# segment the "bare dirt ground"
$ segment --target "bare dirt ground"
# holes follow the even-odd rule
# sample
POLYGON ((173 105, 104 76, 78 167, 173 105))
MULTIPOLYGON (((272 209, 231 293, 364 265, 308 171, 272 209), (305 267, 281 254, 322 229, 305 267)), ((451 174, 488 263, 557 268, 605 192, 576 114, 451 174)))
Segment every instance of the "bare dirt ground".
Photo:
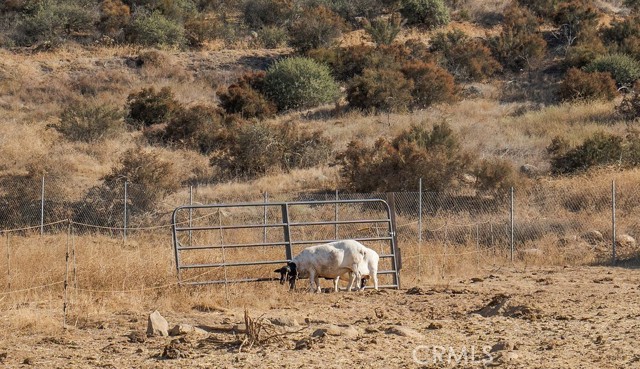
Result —
POLYGON ((445 367, 468 368, 491 367, 514 368, 623 368, 640 367, 640 348, 637 344, 640 333, 640 270, 629 268, 587 267, 554 267, 550 268, 513 268, 488 271, 475 277, 446 284, 426 283, 401 290, 309 294, 304 292, 291 293, 274 285, 271 303, 255 304, 265 308, 249 307, 250 328, 261 329, 252 336, 256 341, 246 340, 243 308, 219 309, 196 306, 188 313, 162 313, 172 327, 179 323, 201 328, 180 336, 146 337, 147 313, 120 312, 108 315, 102 319, 52 334, 4 331, 0 343, 0 363, 3 368, 264 368, 414 367, 418 368, 445 367))

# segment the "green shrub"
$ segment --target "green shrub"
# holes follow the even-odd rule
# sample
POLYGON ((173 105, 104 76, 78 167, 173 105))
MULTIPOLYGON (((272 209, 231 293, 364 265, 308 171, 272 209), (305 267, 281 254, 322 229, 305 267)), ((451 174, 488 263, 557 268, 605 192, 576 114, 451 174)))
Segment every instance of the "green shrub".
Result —
POLYGON ((640 63, 628 55, 622 54, 613 54, 600 57, 594 60, 583 69, 588 72, 609 72, 616 82, 618 86, 632 86, 635 81, 640 77, 640 63))
POLYGON ((167 47, 167 46, 178 47, 185 45, 186 43, 185 31, 183 26, 175 21, 171 20, 163 15, 159 11, 155 11, 150 14, 138 14, 129 25, 126 30, 126 37, 129 42, 135 43, 146 46, 167 47))
POLYGON ((340 92, 337 84, 331 75, 329 68, 311 59, 303 57, 291 57, 276 62, 267 70, 264 82, 264 94, 274 101, 279 110, 284 110, 315 107, 321 104, 334 101, 340 92))
POLYGON ((69 105, 61 113, 59 123, 50 126, 60 133, 66 138, 73 141, 94 142, 106 138, 111 137, 124 132, 123 113, 116 107, 96 101, 84 101, 69 105))
POLYGON ((542 18, 547 20, 551 20, 556 12, 556 8, 558 4, 565 0, 518 0, 517 2, 520 6, 528 8, 532 12, 536 15, 542 18))
POLYGON ((406 191, 414 188, 419 179, 423 179, 423 187, 425 191, 438 191, 451 190, 473 159, 461 150, 458 140, 446 123, 435 126, 433 130, 427 131, 423 127, 415 126, 397 136, 391 143, 382 137, 371 147, 367 147, 359 141, 351 141, 346 150, 338 155, 338 159, 341 165, 340 173, 345 186, 350 190, 361 192, 371 192, 406 191))
POLYGON ((425 108, 440 102, 449 102, 454 100, 456 89, 454 79, 452 75, 442 68, 432 63, 417 62, 405 63, 402 68, 402 72, 406 78, 413 82, 413 87, 411 90, 411 95, 413 100, 412 105, 421 108, 425 108))
POLYGON ((391 45, 401 31, 403 26, 406 22, 398 13, 394 13, 390 18, 377 18, 370 22, 366 21, 363 28, 375 44, 382 45, 391 45))
POLYGON ((218 19, 200 14, 189 19, 184 23, 185 35, 186 40, 189 45, 195 47, 201 47, 208 41, 214 40, 221 32, 222 26, 218 20, 218 19))
POLYGON ((557 155, 552 156, 551 161, 552 172, 556 174, 565 174, 572 173, 588 169, 595 166, 619 163, 623 153, 623 139, 615 135, 599 132, 588 138, 580 145, 563 153, 562 152, 557 155))
POLYGON ((30 10, 23 20, 18 24, 16 36, 15 37, 18 44, 27 46, 39 43, 49 43, 53 45, 57 45, 74 34, 91 34, 95 31, 94 26, 98 19, 98 13, 91 3, 87 1, 43 0, 33 3, 29 6, 30 10))
POLYGON ((450 16, 449 11, 443 0, 400 0, 400 12, 410 25, 422 25, 428 28, 436 28, 448 24, 450 20, 450 16))
POLYGON ((499 35, 491 39, 491 45, 494 53, 503 66, 514 71, 521 71, 535 63, 544 55, 546 48, 546 43, 539 31, 539 23, 537 18, 526 8, 522 8, 515 5, 511 5, 504 11, 504 19, 502 31, 499 35))
POLYGON ((254 118, 263 119, 273 117, 276 112, 276 108, 274 104, 266 99, 259 91, 263 88, 265 72, 250 72, 244 74, 238 82, 229 86, 225 89, 220 89, 217 93, 220 100, 220 105, 228 113, 235 114, 239 114, 244 118, 254 118))
POLYGON ((289 44, 299 52, 304 53, 312 49, 330 46, 342 35, 342 30, 346 28, 342 18, 325 7, 319 6, 304 9, 297 18, 289 27, 289 44))
POLYGON ((277 26, 263 26, 257 33, 257 37, 260 44, 265 48, 269 49, 273 49, 283 47, 287 45, 289 37, 287 30, 283 27, 277 26))
POLYGON ((608 72, 585 72, 576 68, 572 68, 567 71, 565 79, 561 83, 558 91, 560 99, 565 100, 583 100, 600 99, 611 100, 617 96, 617 91, 615 82, 608 72))
POLYGON ((592 5, 590 1, 584 0, 572 0, 560 2, 557 7, 554 16, 554 21, 559 27, 558 35, 566 45, 570 45, 574 43, 583 43, 584 39, 590 39, 590 41, 600 40, 596 37, 584 37, 593 33, 597 30, 600 14, 598 10, 592 5))
POLYGON ((174 95, 169 87, 163 87, 158 93, 153 86, 149 88, 144 88, 137 93, 131 93, 127 99, 127 107, 128 113, 126 117, 129 124, 138 127, 143 126, 143 127, 165 122, 176 109, 179 108, 179 103, 175 100, 174 95))
POLYGON ((353 26, 358 27, 362 27, 361 20, 362 18, 373 19, 381 15, 387 14, 390 8, 392 8, 396 5, 396 1, 380 0, 318 0, 313 3, 319 3, 330 8, 353 26))
POLYGON ((633 90, 625 96, 621 102, 616 108, 616 112, 624 119, 630 121, 634 120, 640 116, 640 91, 639 93, 640 84, 636 83, 633 90))
POLYGON ((407 109, 412 103, 412 98, 413 82, 405 77, 401 71, 390 69, 365 69, 361 76, 357 76, 352 79, 347 86, 346 97, 350 107, 363 110, 369 112, 379 112, 402 111, 407 109))

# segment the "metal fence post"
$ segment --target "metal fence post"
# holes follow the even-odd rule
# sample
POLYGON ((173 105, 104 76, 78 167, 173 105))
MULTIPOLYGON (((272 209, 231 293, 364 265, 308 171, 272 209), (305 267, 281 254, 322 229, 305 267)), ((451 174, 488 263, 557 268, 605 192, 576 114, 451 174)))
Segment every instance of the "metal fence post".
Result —
POLYGON ((419 181, 418 203, 418 241, 422 243, 422 178, 420 178, 419 181))
MULTIPOLYGON (((267 226, 266 228, 267 220, 267 206, 265 205, 263 209, 263 223, 265 226, 263 229, 263 242, 267 243, 267 226)), ((264 198, 264 203, 267 204, 268 202, 268 193, 269 192, 265 191, 263 196, 264 198)))
POLYGON ((612 195, 612 264, 615 265, 616 263, 616 191, 615 180, 613 180, 612 183, 612 189, 611 187, 612 195))
POLYGON ((124 183, 124 208, 123 229, 123 241, 126 242, 127 234, 127 194, 128 196, 127 191, 128 183, 126 180, 124 183))
MULTIPOLYGON (((338 223, 337 225, 338 217, 338 204, 336 201, 335 206, 335 216, 334 216, 336 224, 334 224, 334 239, 337 240, 338 240, 338 223)), ((335 191, 335 200, 338 201, 339 199, 339 192, 337 188, 335 191)))
POLYGON ((510 257, 512 263, 514 260, 514 189, 515 188, 511 187, 510 192, 510 257))
POLYGON ((41 189, 41 198, 40 225, 40 230, 41 236, 43 235, 44 231, 44 204, 45 198, 44 200, 45 192, 45 176, 42 176, 41 189))
MULTIPOLYGON (((189 187, 189 205, 193 207, 193 187, 191 184, 189 187)), ((192 226, 192 208, 189 208, 189 218, 188 222, 189 228, 193 227, 192 226)), ((188 237, 189 235, 189 246, 192 246, 192 232, 193 231, 189 230, 188 237)))

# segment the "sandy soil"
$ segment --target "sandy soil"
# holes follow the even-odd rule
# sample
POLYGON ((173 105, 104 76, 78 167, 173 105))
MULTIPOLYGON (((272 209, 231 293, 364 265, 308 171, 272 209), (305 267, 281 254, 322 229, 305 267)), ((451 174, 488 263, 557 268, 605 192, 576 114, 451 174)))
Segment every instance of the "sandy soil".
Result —
POLYGON ((441 367, 470 368, 491 367, 514 368, 624 368, 640 367, 640 347, 636 344, 640 331, 640 270, 602 267, 558 267, 537 269, 506 269, 490 271, 471 279, 448 284, 426 284, 402 290, 367 291, 363 293, 331 293, 312 295, 282 291, 290 301, 263 311, 250 310, 251 328, 260 328, 256 343, 246 340, 243 309, 204 311, 196 309, 187 314, 165 315, 170 328, 179 323, 201 328, 181 336, 146 337, 147 315, 121 312, 83 328, 71 328, 57 335, 44 335, 15 332, 0 344, 0 365, 5 368, 233 368, 271 368, 418 367, 422 368, 441 367))

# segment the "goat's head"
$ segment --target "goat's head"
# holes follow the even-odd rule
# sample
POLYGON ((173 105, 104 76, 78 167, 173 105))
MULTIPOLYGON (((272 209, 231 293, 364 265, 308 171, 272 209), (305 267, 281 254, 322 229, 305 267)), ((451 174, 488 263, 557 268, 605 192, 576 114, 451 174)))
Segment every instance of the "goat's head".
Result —
POLYGON ((289 262, 287 265, 274 271, 275 272, 280 274, 280 284, 284 284, 287 281, 289 281, 290 289, 294 289, 296 281, 298 277, 297 267, 295 263, 289 262))

